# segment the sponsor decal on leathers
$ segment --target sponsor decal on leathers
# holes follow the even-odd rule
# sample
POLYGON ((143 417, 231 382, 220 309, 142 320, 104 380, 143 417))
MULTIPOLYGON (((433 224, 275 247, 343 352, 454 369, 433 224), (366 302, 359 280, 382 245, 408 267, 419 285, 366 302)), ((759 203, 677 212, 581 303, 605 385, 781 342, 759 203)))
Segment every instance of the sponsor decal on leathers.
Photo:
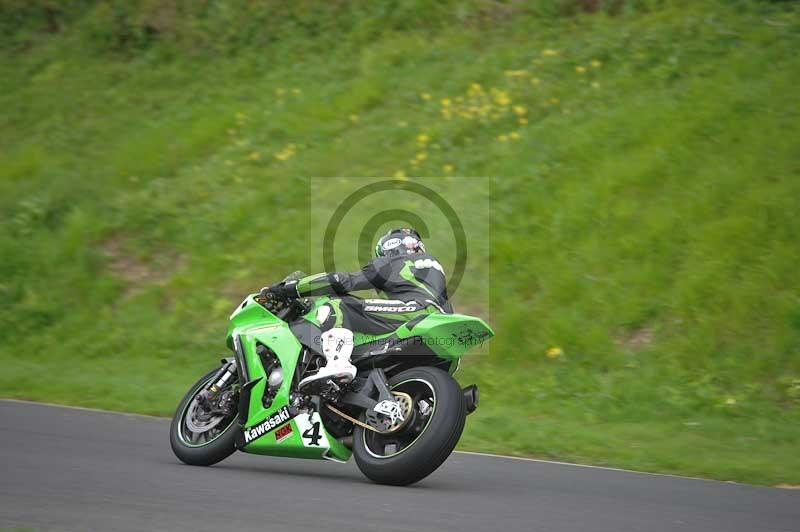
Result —
POLYGON ((284 406, 278 411, 259 424, 248 429, 244 430, 244 437, 245 443, 249 443, 268 433, 279 426, 292 418, 288 408, 284 406))
POLYGON ((415 311, 420 309, 417 305, 405 306, 400 306, 396 307, 379 305, 366 305, 364 308, 365 311, 370 312, 410 312, 415 311))
POLYGON ((432 268, 437 270, 444 274, 444 270, 440 263, 436 260, 429 259, 419 259, 414 262, 414 268, 419 270, 423 269, 432 268))

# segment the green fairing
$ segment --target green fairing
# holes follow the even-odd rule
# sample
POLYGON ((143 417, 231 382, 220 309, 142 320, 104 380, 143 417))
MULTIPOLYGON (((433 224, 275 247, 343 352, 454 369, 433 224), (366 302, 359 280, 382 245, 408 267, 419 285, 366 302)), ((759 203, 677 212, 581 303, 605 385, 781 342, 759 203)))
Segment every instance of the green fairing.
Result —
MULTIPOLYGON (((288 406, 292 380, 302 347, 288 325, 255 301, 253 293, 231 315, 227 336, 227 346, 234 350, 234 337, 239 336, 249 381, 253 382, 244 430, 255 427, 288 406), (276 354, 283 369, 284 379, 269 408, 264 408, 262 399, 266 390, 267 376, 256 350, 257 343, 263 344, 276 354)), ((464 315, 435 313, 429 315, 409 329, 405 323, 394 332, 382 335, 355 334, 355 344, 359 345, 396 334, 399 339, 416 337, 442 359, 455 362, 469 349, 484 342, 495 334, 482 319, 464 315)), ((350 458, 351 451, 327 432, 317 415, 309 420, 307 415, 302 415, 280 424, 245 445, 243 451, 252 453, 300 458, 325 458, 345 461, 350 458), (320 421, 318 438, 302 438, 301 425, 313 435, 311 428, 316 421, 320 421)), ((318 325, 314 317, 318 307, 333 300, 326 296, 313 299, 311 309, 303 318, 318 325)))
MULTIPOLYGON (((291 381, 301 350, 301 344, 292 333, 288 324, 279 319, 255 301, 251 294, 231 316, 227 340, 229 347, 233 347, 233 336, 239 336, 250 382, 258 381, 252 388, 247 419, 243 429, 255 427, 288 405, 291 381), (261 343, 272 350, 279 358, 285 377, 269 408, 264 408, 262 399, 266 388, 267 376, 256 350, 257 343, 261 343)), ((291 434, 279 442, 275 434, 287 424, 282 424, 244 446, 243 450, 251 453, 302 458, 330 458, 347 461, 352 453, 325 430, 324 425, 319 426, 323 435, 317 446, 305 446, 296 418, 287 422, 292 426, 291 434)))
POLYGON ((457 360, 468 350, 483 343, 494 335, 493 331, 482 319, 467 315, 434 313, 427 316, 410 330, 405 324, 398 328, 396 333, 399 338, 406 338, 417 337, 438 356, 443 359, 451 361, 457 360))

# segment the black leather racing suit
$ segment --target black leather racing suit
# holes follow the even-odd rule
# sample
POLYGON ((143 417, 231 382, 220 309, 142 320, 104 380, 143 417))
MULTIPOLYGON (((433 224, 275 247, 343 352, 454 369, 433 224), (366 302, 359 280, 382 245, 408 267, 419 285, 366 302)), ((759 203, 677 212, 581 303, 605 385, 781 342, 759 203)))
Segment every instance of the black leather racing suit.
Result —
POLYGON ((370 334, 380 334, 393 331, 402 324, 420 315, 438 312, 451 313, 452 309, 448 299, 444 270, 434 256, 426 253, 416 253, 407 255, 374 258, 359 271, 354 273, 334 272, 317 274, 300 279, 297 283, 297 293, 302 296, 318 296, 322 295, 339 296, 331 298, 329 305, 332 310, 319 325, 322 332, 338 326, 355 331, 370 334), (375 289, 382 299, 363 299, 349 295, 351 291, 375 289))

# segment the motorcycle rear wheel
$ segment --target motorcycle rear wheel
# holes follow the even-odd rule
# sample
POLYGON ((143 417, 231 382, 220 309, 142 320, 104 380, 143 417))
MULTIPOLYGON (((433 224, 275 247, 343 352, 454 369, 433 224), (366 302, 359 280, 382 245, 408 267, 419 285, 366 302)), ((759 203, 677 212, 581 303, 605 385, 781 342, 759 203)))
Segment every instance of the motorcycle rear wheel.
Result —
POLYGON ((456 445, 464 429, 466 414, 466 405, 459 385, 447 372, 431 367, 418 367, 400 373, 389 380, 390 389, 410 394, 413 400, 411 412, 412 419, 399 431, 391 434, 380 434, 357 426, 354 431, 353 452, 357 465, 364 475, 376 483, 401 486, 414 483, 433 473, 448 457, 456 445))

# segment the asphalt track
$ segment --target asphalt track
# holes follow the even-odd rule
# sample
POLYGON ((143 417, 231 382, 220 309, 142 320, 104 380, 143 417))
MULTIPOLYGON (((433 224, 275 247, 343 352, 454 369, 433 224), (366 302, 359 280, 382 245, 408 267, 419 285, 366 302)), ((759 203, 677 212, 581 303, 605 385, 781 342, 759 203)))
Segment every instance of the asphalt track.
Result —
POLYGON ((168 442, 168 420, 0 400, 0 529, 91 531, 193 530, 340 531, 565 531, 628 532, 688 531, 755 532, 800 530, 800 491, 789 490, 462 453, 453 454, 441 469, 415 486, 400 488, 375 485, 366 480, 354 465, 260 457, 238 453, 219 465, 207 468, 182 465, 172 454, 168 442))

